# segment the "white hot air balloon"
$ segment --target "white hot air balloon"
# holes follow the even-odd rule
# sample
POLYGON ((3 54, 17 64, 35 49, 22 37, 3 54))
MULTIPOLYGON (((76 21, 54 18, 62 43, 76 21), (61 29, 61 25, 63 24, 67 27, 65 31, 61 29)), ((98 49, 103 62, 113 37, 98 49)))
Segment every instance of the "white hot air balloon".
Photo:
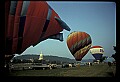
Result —
POLYGON ((99 46, 92 46, 90 50, 91 53, 96 60, 100 60, 101 59, 104 52, 104 51, 103 47, 99 46))

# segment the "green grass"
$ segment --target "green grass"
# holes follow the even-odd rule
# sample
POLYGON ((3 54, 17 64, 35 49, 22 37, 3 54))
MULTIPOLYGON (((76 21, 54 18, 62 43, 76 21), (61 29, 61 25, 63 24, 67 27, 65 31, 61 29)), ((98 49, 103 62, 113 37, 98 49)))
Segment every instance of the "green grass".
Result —
POLYGON ((115 72, 115 70, 116 66, 112 66, 110 67, 106 64, 95 64, 91 66, 82 66, 78 67, 66 68, 60 68, 54 69, 48 70, 50 69, 42 70, 26 70, 14 71, 10 72, 9 76, 48 76, 63 77, 112 77, 114 72, 115 72))

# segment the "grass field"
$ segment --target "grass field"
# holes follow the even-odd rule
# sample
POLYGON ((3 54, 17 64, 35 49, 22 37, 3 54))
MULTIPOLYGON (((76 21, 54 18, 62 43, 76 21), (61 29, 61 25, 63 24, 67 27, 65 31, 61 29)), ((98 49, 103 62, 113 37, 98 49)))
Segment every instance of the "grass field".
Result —
POLYGON ((67 68, 59 68, 53 69, 49 70, 51 69, 41 70, 24 70, 14 71, 10 72, 9 76, 48 76, 63 77, 114 77, 115 69, 116 71, 116 66, 113 66, 113 64, 110 68, 108 65, 109 64, 105 64, 101 63, 102 64, 94 64, 91 66, 83 66, 75 67, 69 68, 71 67, 67 68))

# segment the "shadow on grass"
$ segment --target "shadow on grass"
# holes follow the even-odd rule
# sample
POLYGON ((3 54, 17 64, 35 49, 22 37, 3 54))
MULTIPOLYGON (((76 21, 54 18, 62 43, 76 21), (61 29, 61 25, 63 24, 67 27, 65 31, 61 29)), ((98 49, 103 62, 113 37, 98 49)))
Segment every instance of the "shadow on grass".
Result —
POLYGON ((107 72, 108 75, 112 77, 116 77, 115 76, 113 72, 107 72))

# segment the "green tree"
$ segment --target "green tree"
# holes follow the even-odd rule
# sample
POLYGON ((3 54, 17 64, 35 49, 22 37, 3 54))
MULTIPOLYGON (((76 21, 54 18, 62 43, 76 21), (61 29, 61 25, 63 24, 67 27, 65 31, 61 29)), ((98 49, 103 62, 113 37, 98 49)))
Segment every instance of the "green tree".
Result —
POLYGON ((100 60, 100 62, 102 62, 107 59, 107 56, 103 56, 100 60))

